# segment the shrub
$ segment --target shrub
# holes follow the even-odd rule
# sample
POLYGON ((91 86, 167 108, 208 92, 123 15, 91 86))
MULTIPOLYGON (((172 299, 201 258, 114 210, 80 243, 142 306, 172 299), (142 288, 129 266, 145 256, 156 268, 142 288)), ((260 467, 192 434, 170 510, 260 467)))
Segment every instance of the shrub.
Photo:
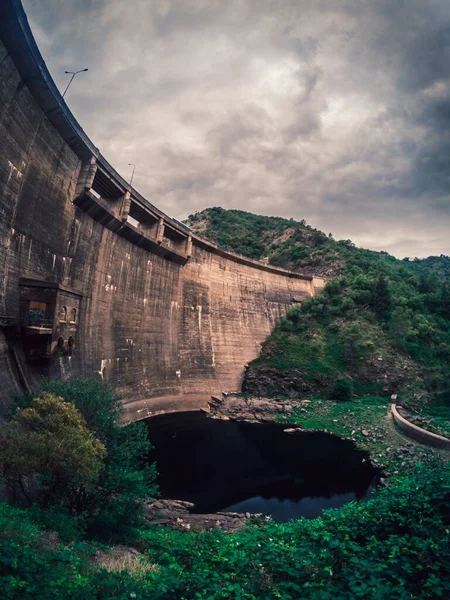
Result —
MULTIPOLYGON (((146 424, 140 423, 122 427, 119 421, 123 410, 120 397, 108 386, 99 380, 87 379, 64 381, 53 381, 44 383, 44 391, 64 398, 65 404, 80 412, 83 416, 90 430, 106 449, 97 478, 93 479, 85 478, 76 486, 62 486, 66 493, 54 496, 51 501, 64 512, 68 508, 71 514, 77 515, 81 527, 85 528, 89 535, 110 540, 123 539, 134 536, 136 528, 141 524, 144 511, 144 501, 157 494, 155 465, 148 465, 147 460, 151 445, 147 437, 146 424)), ((24 407, 33 405, 34 400, 29 397, 18 398, 19 409, 18 414, 22 414, 24 407)))
POLYGON ((339 335, 342 347, 342 358, 346 365, 358 369, 361 361, 370 357, 373 353, 375 349, 373 330, 368 328, 367 323, 360 321, 355 321, 347 324, 340 330, 339 335))
POLYGON ((324 291, 325 294, 331 297, 338 296, 341 292, 341 285, 339 280, 333 279, 326 284, 324 291))
POLYGON ((74 502, 79 489, 88 483, 96 484, 106 453, 105 446, 89 431, 81 414, 74 406, 61 398, 46 392, 33 400, 30 407, 20 409, 12 420, 0 433, 0 474, 3 480, 11 490, 16 500, 27 501, 29 505, 34 500, 45 506, 59 498, 71 511, 75 510, 74 502))
POLYGON ((341 401, 346 401, 350 400, 353 394, 353 386, 351 380, 347 378, 341 378, 336 381, 333 390, 332 394, 332 398, 341 401))
POLYGON ((56 535, 44 531, 32 522, 30 512, 13 507, 4 502, 0 502, 0 587, 2 600, 57 600, 68 598, 80 600, 97 597, 89 584, 87 561, 80 551, 82 549, 79 545, 61 546, 56 535))

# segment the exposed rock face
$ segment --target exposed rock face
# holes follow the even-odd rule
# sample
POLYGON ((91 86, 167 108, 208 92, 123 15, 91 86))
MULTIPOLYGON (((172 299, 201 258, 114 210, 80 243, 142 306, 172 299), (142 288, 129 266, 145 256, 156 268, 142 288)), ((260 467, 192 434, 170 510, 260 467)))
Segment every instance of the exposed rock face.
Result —
POLYGON ((241 395, 231 394, 224 394, 220 397, 213 397, 209 403, 209 412, 214 418, 253 422, 271 422, 275 421, 276 417, 283 414, 287 415, 291 414, 294 409, 301 409, 310 403, 310 400, 288 400, 272 398, 254 397, 247 399, 241 395))
POLYGON ((303 379, 302 374, 299 370, 282 371, 274 368, 266 367, 253 368, 250 366, 245 371, 244 379, 242 385, 242 391, 254 396, 282 395, 291 398, 297 398, 311 393, 319 387, 307 382, 303 379))
MULTIPOLYGON (((300 369, 283 370, 265 366, 261 363, 255 366, 251 364, 246 367, 241 391, 253 396, 281 396, 289 398, 300 398, 307 395, 316 394, 330 394, 335 380, 309 380, 300 369)), ((364 362, 364 369, 360 368, 353 374, 359 381, 379 385, 379 389, 385 396, 395 392, 405 383, 419 377, 419 369, 413 361, 393 352, 385 351, 384 357, 374 356, 364 362)), ((273 349, 267 344, 263 349, 261 355, 263 360, 273 349)), ((345 375, 351 378, 353 372, 349 371, 345 375)))

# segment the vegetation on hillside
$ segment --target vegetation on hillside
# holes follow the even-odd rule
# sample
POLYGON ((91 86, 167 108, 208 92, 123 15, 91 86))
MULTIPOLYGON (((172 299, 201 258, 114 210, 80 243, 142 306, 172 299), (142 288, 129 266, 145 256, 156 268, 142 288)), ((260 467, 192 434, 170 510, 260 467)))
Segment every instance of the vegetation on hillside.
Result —
POLYGON ((330 269, 338 269, 342 264, 339 253, 333 248, 331 234, 327 236, 320 231, 311 227, 303 220, 299 222, 279 217, 267 217, 236 210, 226 210, 219 207, 214 207, 189 216, 187 223, 194 231, 214 241, 224 248, 258 260, 267 260, 273 265, 293 269, 300 268, 306 273, 324 274, 330 269))
POLYGON ((376 252, 355 247, 349 240, 337 241, 303 222, 255 215, 239 211, 212 208, 189 217, 190 227, 229 249, 259 259, 265 258, 272 264, 306 273, 326 276, 328 282, 322 294, 292 308, 265 343, 260 357, 249 366, 243 390, 260 395, 283 395, 332 394, 338 381, 348 379, 355 394, 400 392, 404 403, 419 409, 432 404, 450 412, 450 258, 444 256, 425 259, 399 260, 384 252, 376 252))

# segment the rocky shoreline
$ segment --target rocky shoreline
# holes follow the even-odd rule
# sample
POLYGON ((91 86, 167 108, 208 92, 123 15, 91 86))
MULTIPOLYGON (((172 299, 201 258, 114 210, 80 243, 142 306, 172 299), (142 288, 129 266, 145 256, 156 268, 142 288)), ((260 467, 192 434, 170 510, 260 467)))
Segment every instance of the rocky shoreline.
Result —
POLYGON ((306 407, 312 402, 309 400, 290 400, 273 398, 273 399, 257 397, 248 398, 242 395, 236 394, 227 394, 223 393, 221 398, 212 396, 209 405, 209 414, 214 418, 225 420, 230 419, 254 423, 263 422, 274 422, 276 416, 281 415, 290 416, 294 410, 306 411, 306 407))
POLYGON ((230 512, 224 513, 199 514, 191 513, 190 510, 194 505, 189 502, 179 500, 165 499, 158 499, 147 503, 146 508, 146 517, 151 524, 156 525, 163 525, 177 530, 210 531, 214 529, 220 529, 227 532, 232 532, 240 530, 249 522, 258 524, 262 524, 270 519, 260 514, 230 512))

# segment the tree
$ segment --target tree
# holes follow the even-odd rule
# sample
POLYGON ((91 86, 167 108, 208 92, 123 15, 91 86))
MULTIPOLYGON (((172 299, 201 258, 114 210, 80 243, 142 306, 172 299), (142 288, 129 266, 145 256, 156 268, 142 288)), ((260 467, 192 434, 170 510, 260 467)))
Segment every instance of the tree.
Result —
POLYGON ((76 512, 83 515, 89 533, 98 537, 117 539, 133 534, 134 529, 141 523, 146 500, 157 495, 156 468, 154 464, 149 464, 147 458, 152 446, 148 439, 147 429, 144 423, 136 423, 123 427, 120 422, 123 411, 121 396, 99 379, 81 378, 67 381, 50 381, 45 384, 45 390, 60 395, 73 404, 83 414, 89 428, 104 444, 107 452, 98 480, 94 485, 88 483, 77 491, 76 512))
POLYGON ((44 393, 38 397, 33 399, 30 407, 19 410, 13 419, 0 433, 0 473, 16 499, 25 500, 30 504, 33 500, 45 506, 59 497, 73 498, 71 490, 97 482, 106 452, 105 446, 89 431, 82 415, 73 405, 50 393, 44 393))
POLYGON ((419 292, 423 294, 428 294, 432 293, 437 290, 439 283, 438 278, 436 274, 432 272, 425 272, 421 274, 419 280, 419 292))
POLYGON ((400 307, 402 306, 398 306, 393 310, 389 326, 389 330, 396 345, 401 347, 405 347, 405 340, 412 327, 414 313, 411 309, 400 307))
POLYGON ((372 299, 372 305, 374 310, 376 314, 379 319, 388 319, 392 308, 392 299, 391 294, 389 290, 387 281, 384 275, 380 274, 377 280, 373 294, 372 299))
POLYGON ((450 283, 447 281, 445 281, 442 286, 440 297, 440 313, 445 319, 450 320, 450 283))
MULTIPOLYGON (((81 414, 94 439, 99 440, 104 450, 97 478, 79 477, 73 485, 63 487, 50 499, 55 508, 60 507, 75 515, 88 534, 110 540, 127 538, 132 536, 137 526, 141 524, 146 500, 157 495, 156 469, 154 464, 149 464, 147 459, 151 446, 147 438, 146 424, 138 423, 122 427, 120 421, 123 410, 120 396, 100 380, 82 378, 68 381, 50 381, 44 383, 44 392, 64 398, 65 404, 81 414)), ((19 407, 19 415, 35 402, 29 397, 22 397, 17 400, 19 407)), ((68 474, 72 473, 77 465, 69 463, 68 474)), ((33 459, 28 453, 23 460, 27 463, 33 459)), ((49 450, 50 454, 59 451, 56 447, 49 450)))

